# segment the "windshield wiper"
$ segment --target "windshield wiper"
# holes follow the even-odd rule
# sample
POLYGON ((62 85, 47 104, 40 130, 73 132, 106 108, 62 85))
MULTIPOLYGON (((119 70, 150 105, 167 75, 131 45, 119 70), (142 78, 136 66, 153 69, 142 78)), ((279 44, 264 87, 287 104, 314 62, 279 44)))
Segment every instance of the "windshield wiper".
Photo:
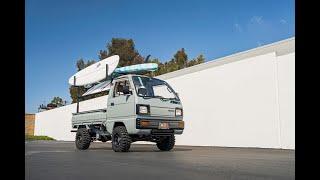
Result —
POLYGON ((150 96, 153 98, 159 98, 161 100, 167 100, 169 99, 162 96, 150 96))
POLYGON ((153 96, 151 97, 158 98, 165 98, 162 96, 153 96))
POLYGON ((160 99, 163 100, 179 100, 176 98, 166 98, 161 96, 160 99))
POLYGON ((178 100, 178 98, 169 98, 167 99, 174 100, 178 100))
POLYGON ((140 96, 143 98, 153 98, 153 96, 140 96))

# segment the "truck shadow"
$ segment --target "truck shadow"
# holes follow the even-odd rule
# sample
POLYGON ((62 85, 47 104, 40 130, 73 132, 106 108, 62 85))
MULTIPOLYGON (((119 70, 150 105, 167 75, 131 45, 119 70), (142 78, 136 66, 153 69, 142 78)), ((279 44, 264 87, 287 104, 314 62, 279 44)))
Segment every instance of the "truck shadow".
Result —
MULTIPOLYGON (((147 147, 138 147, 132 146, 129 151, 130 152, 166 152, 168 151, 161 151, 156 147, 151 146, 147 147)), ((112 148, 113 147, 90 147, 87 151, 93 150, 94 151, 98 150, 113 151, 112 148)), ((168 152, 173 152, 186 151, 191 151, 193 150, 188 148, 184 148, 176 147, 178 148, 174 148, 170 151, 168 152)))
MULTIPOLYGON (((147 148, 149 149, 145 148, 144 149, 138 148, 140 149, 136 148, 133 148, 128 151, 130 152, 157 152, 164 153, 169 151, 160 151, 159 149, 155 149, 153 148, 151 149, 147 148)), ((192 151, 192 149, 179 148, 175 148, 170 151, 168 152, 172 152, 187 151, 192 151)))

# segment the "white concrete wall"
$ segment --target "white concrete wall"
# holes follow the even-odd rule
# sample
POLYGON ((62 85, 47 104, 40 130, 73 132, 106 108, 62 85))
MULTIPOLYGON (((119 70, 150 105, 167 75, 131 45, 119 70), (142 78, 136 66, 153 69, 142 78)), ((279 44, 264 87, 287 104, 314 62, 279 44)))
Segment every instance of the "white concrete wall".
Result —
POLYGON ((280 129, 280 133, 281 147, 287 149, 295 149, 295 60, 294 62, 295 56, 295 52, 284 56, 279 56, 277 60, 278 77, 279 91, 279 103, 280 129))
MULTIPOLYGON (((75 137, 75 133, 70 132, 71 128, 71 123, 72 113, 76 113, 76 104, 69 105, 54 109, 38 113, 36 113, 35 122, 35 135, 46 135, 54 138, 55 139, 60 140, 73 141, 75 137)), ((94 99, 86 100, 88 101, 83 101, 79 103, 79 111, 84 111, 98 109, 107 108, 107 96, 103 96, 94 99)))
MULTIPOLYGON (((275 52, 266 54, 218 66, 192 73, 168 79, 167 82, 180 94, 184 109, 185 130, 183 135, 177 137, 176 144, 181 145, 214 146, 243 147, 280 148, 290 149, 294 149, 294 123, 295 119, 294 108, 294 53, 289 54, 277 57, 275 52)), ((47 135, 59 140, 74 140, 74 133, 70 133, 71 121, 71 113, 75 111, 77 105, 73 104, 64 107, 36 114, 35 135, 47 135)), ((106 107, 107 96, 97 98, 80 103, 80 110, 86 110, 102 108, 106 107)))
POLYGON ((186 145, 197 145, 220 146, 243 147, 284 148, 294 148, 294 110, 291 108, 294 103, 294 98, 292 92, 283 92, 284 89, 292 88, 292 83, 287 84, 288 78, 291 82, 295 80, 292 71, 295 56, 289 55, 283 58, 277 58, 274 52, 269 54, 258 56, 193 73, 167 80, 180 95, 184 107, 184 111, 186 126, 183 136, 177 137, 177 144, 186 145), (278 88, 277 76, 282 77, 278 88), (279 107, 279 96, 282 95, 280 99, 283 105, 279 107), (278 89, 281 90, 282 94, 278 95, 278 89), (281 137, 280 135, 281 130, 283 132, 281 137), (277 65, 282 68, 277 69, 277 65))

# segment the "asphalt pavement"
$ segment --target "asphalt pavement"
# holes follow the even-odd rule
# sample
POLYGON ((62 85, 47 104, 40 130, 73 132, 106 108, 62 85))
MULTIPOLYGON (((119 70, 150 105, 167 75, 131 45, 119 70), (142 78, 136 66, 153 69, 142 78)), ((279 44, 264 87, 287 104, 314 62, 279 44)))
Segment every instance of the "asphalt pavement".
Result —
POLYGON ((49 141, 34 141, 25 143, 25 180, 86 180, 123 180, 128 179, 132 180, 136 179, 141 180, 172 180, 170 179, 184 180, 243 179, 295 179, 295 151, 291 150, 248 148, 201 147, 181 146, 176 146, 172 151, 166 152, 159 151, 155 145, 151 145, 131 144, 130 152, 124 153, 119 153, 113 152, 110 143, 92 143, 89 149, 84 151, 77 150, 73 142, 49 141))

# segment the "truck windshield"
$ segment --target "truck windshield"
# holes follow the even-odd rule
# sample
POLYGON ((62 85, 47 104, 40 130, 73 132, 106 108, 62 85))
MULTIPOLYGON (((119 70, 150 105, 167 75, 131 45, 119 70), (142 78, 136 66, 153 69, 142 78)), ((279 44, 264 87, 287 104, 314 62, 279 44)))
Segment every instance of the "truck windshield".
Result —
POLYGON ((142 94, 138 94, 139 96, 148 97, 154 97, 168 99, 175 99, 179 100, 174 91, 166 82, 158 79, 148 77, 134 76, 133 77, 133 82, 135 86, 137 93, 140 87, 146 89, 146 92, 142 94))

